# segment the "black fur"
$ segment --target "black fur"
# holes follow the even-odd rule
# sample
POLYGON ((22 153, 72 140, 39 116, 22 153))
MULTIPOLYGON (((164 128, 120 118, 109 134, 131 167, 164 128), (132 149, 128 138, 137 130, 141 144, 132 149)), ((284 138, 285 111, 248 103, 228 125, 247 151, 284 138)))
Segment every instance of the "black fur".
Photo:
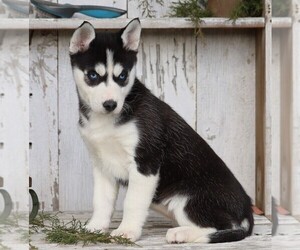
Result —
MULTIPOLYGON (((132 119, 136 120, 140 135, 140 142, 137 148, 136 157, 140 172, 146 175, 155 174, 159 171, 160 175, 160 181, 153 202, 158 203, 176 194, 187 195, 190 199, 185 208, 190 219, 196 224, 203 227, 214 227, 219 230, 225 230, 230 229, 235 236, 238 232, 231 230, 233 223, 239 224, 246 218, 248 218, 250 225, 249 231, 241 235, 250 235, 252 231, 253 221, 251 205, 251 201, 240 184, 225 164, 202 138, 174 111, 168 105, 157 98, 142 84, 137 79, 131 92, 126 99, 125 105, 131 106, 122 112, 119 122, 120 125, 127 122, 132 119)), ((218 236, 223 239, 230 232, 228 231, 214 235, 214 241, 217 241, 218 236)))
POLYGON ((123 67, 127 71, 131 69, 137 60, 136 55, 137 53, 133 51, 124 50, 121 38, 122 31, 111 33, 105 32, 96 34, 96 38, 91 42, 89 49, 85 52, 81 52, 71 55, 70 54, 71 62, 72 66, 76 66, 83 71, 86 70, 93 70, 95 65, 100 62, 106 64, 106 50, 111 49, 114 53, 114 63, 120 63, 123 67))
MULTIPOLYGON (((220 231, 210 235, 211 243, 241 240, 252 233, 253 219, 250 199, 240 184, 225 164, 204 140, 167 104, 155 97, 137 78, 125 101, 122 112, 118 118, 116 126, 120 126, 132 120, 137 123, 140 138, 135 157, 139 172, 145 175, 155 175, 159 172, 160 179, 153 202, 159 203, 168 198, 180 194, 189 197, 185 210, 190 220, 202 227, 213 227, 220 231), (234 223, 239 226, 246 217, 250 225, 248 232, 242 228, 232 229, 234 223)), ((72 66, 76 65, 81 69, 93 68, 98 61, 106 63, 106 48, 111 49, 114 53, 114 61, 121 63, 126 70, 130 70, 136 62, 136 52, 123 49, 119 31, 118 33, 99 33, 91 45, 89 50, 84 53, 79 53, 71 56, 72 66)), ((85 116, 86 112, 81 107, 80 112, 85 116)), ((120 179, 121 183, 126 182, 120 179)))

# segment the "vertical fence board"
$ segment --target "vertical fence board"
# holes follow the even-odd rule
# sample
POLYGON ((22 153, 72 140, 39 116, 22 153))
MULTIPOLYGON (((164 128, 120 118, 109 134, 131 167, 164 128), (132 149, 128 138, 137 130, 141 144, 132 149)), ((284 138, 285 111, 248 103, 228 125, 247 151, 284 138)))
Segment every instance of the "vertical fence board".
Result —
POLYGON ((262 191, 263 193, 263 206, 262 208, 267 215, 271 215, 271 195, 272 165, 274 160, 276 160, 277 149, 272 146, 276 144, 277 139, 274 132, 276 124, 272 122, 272 116, 276 117, 277 110, 274 110, 272 107, 274 99, 275 98, 271 80, 272 52, 272 17, 271 0, 264 0, 265 8, 265 28, 263 32, 262 46, 264 47, 263 54, 263 60, 265 73, 264 74, 265 96, 266 94, 264 114, 265 117, 263 121, 265 126, 264 129, 265 133, 264 138, 265 152, 265 160, 263 174, 263 181, 264 183, 262 191))
POLYGON ((265 136, 265 123, 266 97, 265 74, 265 58, 264 35, 264 30, 257 30, 256 33, 256 93, 255 100, 256 106, 256 113, 255 111, 256 119, 255 123, 256 135, 256 166, 255 173, 256 195, 256 200, 255 202, 256 206, 263 210, 264 208, 264 187, 265 165, 265 153, 266 149, 265 144, 266 139, 265 136))
POLYGON ((196 82, 196 40, 192 31, 183 30, 179 32, 169 31, 158 31, 154 32, 148 31, 143 32, 142 40, 138 57, 137 74, 138 78, 157 96, 166 102, 176 111, 195 129, 196 117, 195 106, 196 98, 195 94, 196 82))
POLYGON ((294 21, 292 29, 293 35, 293 42, 292 40, 293 48, 293 84, 292 101, 293 99, 292 108, 292 161, 292 178, 291 182, 292 194, 291 193, 292 201, 292 206, 291 210, 294 215, 300 215, 300 160, 300 70, 299 72, 300 66, 300 15, 299 11, 300 7, 300 0, 294 0, 293 3, 294 17, 294 21))
MULTIPOLYGON (((280 79, 281 83, 280 90, 281 99, 280 114, 280 140, 281 146, 280 151, 281 178, 280 182, 281 188, 281 197, 280 204, 284 207, 289 210, 291 209, 291 143, 291 139, 292 121, 291 117, 292 113, 292 100, 291 102, 292 94, 292 34, 291 29, 281 30, 282 35, 281 42, 281 58, 280 79)), ((273 111, 271 115, 272 119, 272 127, 274 128, 276 124, 273 117, 279 112, 274 107, 274 96, 272 102, 273 111)), ((276 164, 277 156, 277 152, 273 152, 272 157, 272 165, 276 164)), ((276 138, 273 130, 274 138, 272 142, 272 146, 274 149, 274 143, 276 142, 276 138)), ((272 82, 272 86, 275 84, 272 82)))
POLYGON ((14 204, 14 210, 24 211, 28 211, 29 204, 28 189, 28 137, 29 129, 28 114, 29 110, 28 99, 28 81, 29 83, 28 74, 29 62, 28 31, 0 31, 0 49, 1 53, 0 64, 0 112, 1 116, 0 121, 0 174, 4 179, 4 187, 9 193, 14 204))
POLYGON ((254 202, 255 196, 255 76, 255 36, 253 31, 213 30, 204 33, 204 39, 198 39, 197 52, 197 128, 199 133, 225 162, 243 186, 254 202))
POLYGON ((72 32, 66 31, 59 31, 59 41, 58 46, 59 50, 58 61, 58 76, 59 86, 58 90, 59 116, 59 187, 60 197, 59 195, 60 210, 66 211, 70 211, 90 210, 92 207, 92 169, 87 152, 79 133, 77 125, 78 123, 78 101, 75 84, 73 78, 68 52, 69 42, 72 32))
POLYGON ((41 208, 47 211, 55 211, 59 209, 58 191, 59 187, 58 184, 59 180, 58 173, 58 125, 57 102, 57 42, 57 32, 39 31, 34 31, 31 41, 30 62, 30 141, 31 145, 30 154, 30 175, 32 178, 33 188, 38 194, 41 204, 41 208))
POLYGON ((280 174, 281 170, 280 157, 280 114, 280 106, 281 102, 280 97, 281 73, 281 69, 282 65, 281 60, 281 44, 282 34, 281 30, 274 30, 272 36, 272 46, 273 44, 272 53, 272 82, 274 93, 275 98, 273 104, 273 109, 275 110, 273 120, 275 122, 275 126, 274 135, 278 140, 276 141, 276 145, 272 145, 276 148, 277 153, 274 157, 274 161, 272 165, 272 194, 275 199, 277 203, 280 203, 281 197, 281 178, 280 174))

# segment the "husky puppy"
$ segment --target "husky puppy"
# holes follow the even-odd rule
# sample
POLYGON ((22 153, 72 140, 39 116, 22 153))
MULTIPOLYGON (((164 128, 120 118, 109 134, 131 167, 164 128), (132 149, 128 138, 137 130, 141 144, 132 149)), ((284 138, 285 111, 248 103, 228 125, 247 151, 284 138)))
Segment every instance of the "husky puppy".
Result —
POLYGON ((252 233, 253 219, 250 199, 240 184, 225 164, 211 148, 170 106, 153 95, 136 77, 137 53, 140 41, 141 27, 139 19, 133 19, 126 27, 115 33, 96 33, 91 23, 85 22, 73 33, 69 49, 74 78, 76 83, 79 101, 79 128, 93 162, 94 188, 93 206, 94 212, 87 226, 90 230, 108 230, 120 184, 128 186, 124 204, 123 219, 118 228, 112 231, 111 235, 121 235, 135 241, 140 238, 150 206, 176 221, 179 226, 168 230, 166 237, 167 243, 198 242, 206 242, 213 243, 235 241, 243 239, 252 233))

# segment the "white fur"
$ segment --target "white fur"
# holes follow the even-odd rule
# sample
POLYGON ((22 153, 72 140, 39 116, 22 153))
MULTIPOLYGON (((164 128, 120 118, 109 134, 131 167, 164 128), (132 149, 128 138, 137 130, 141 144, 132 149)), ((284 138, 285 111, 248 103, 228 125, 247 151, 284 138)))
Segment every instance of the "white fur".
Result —
POLYGON ((116 126, 114 122, 115 118, 111 115, 105 115, 94 113, 92 113, 84 127, 79 127, 82 137, 85 142, 93 161, 94 169, 94 197, 93 201, 94 209, 93 215, 87 227, 88 229, 92 230, 96 229, 105 231, 109 226, 111 217, 114 207, 117 194, 118 186, 116 179, 128 180, 129 177, 130 167, 136 168, 134 159, 135 153, 135 149, 139 140, 137 128, 133 121, 121 126, 116 126))
POLYGON ((195 224, 190 221, 186 215, 186 213, 184 210, 185 207, 187 203, 188 199, 186 196, 180 195, 176 195, 162 202, 162 203, 167 206, 169 211, 173 213, 178 225, 183 226, 196 226, 195 224))
POLYGON ((174 216, 179 226, 168 230, 166 237, 167 243, 173 243, 196 242, 200 242, 205 243, 209 242, 209 234, 216 232, 216 228, 202 228, 193 223, 187 216, 184 210, 188 201, 188 197, 181 195, 176 195, 162 202, 174 216))
POLYGON ((91 108, 94 112, 99 113, 106 114, 106 110, 103 106, 103 103, 108 100, 113 100, 117 102, 117 107, 111 114, 119 114, 123 107, 125 99, 133 85, 135 79, 136 71, 135 65, 129 73, 128 79, 128 83, 125 87, 120 87, 113 79, 113 73, 120 70, 120 65, 118 64, 114 65, 113 56, 113 52, 107 49, 107 66, 104 70, 103 67, 105 65, 98 64, 94 69, 100 74, 107 73, 107 82, 92 87, 87 85, 84 79, 87 72, 83 72, 83 71, 76 67, 73 68, 73 73, 74 77, 80 96, 91 108))
POLYGON ((136 19, 135 19, 128 24, 122 34, 121 39, 122 39, 124 48, 128 49, 129 50, 137 51, 139 46, 141 31, 141 26, 140 22, 136 19))
POLYGON ((94 195, 93 202, 94 212, 92 217, 87 225, 87 229, 92 230, 100 230, 105 232, 108 230, 116 199, 118 191, 118 186, 115 179, 104 172, 101 167, 99 163, 97 157, 94 160, 94 167, 93 171, 94 177, 94 195))
POLYGON ((106 50, 107 62, 107 71, 109 76, 112 77, 114 68, 115 64, 114 66, 113 53, 114 52, 108 49, 106 50))
POLYGON ((172 228, 167 231, 166 239, 168 243, 187 243, 191 242, 200 243, 208 243, 210 239, 209 238, 209 234, 216 232, 217 230, 213 228, 203 228, 192 226, 182 226, 180 227, 172 228))
POLYGON ((113 72, 114 76, 118 77, 121 73, 123 69, 122 65, 118 63, 116 64, 115 64, 113 72))
POLYGON ((241 227, 245 229, 247 232, 249 230, 250 226, 249 220, 247 218, 245 219, 241 222, 241 227))
POLYGON ((134 122, 130 122, 121 126, 116 126, 114 116, 109 114, 105 115, 94 113, 92 113, 87 124, 83 127, 79 128, 82 136, 94 161, 101 165, 102 171, 104 171, 110 176, 121 179, 126 180, 128 179, 129 171, 129 166, 135 164, 134 155, 135 157, 135 149, 138 143, 139 137, 137 128, 134 122))
POLYGON ((124 202, 124 209, 123 218, 121 223, 119 227, 110 234, 115 235, 122 235, 129 238, 135 242, 140 236, 142 231, 142 227, 147 217, 148 213, 148 209, 150 205, 154 195, 157 185, 159 179, 159 175, 153 176, 154 175, 146 176, 138 172, 138 171, 135 165, 130 169, 129 178, 129 184, 127 193, 124 202))
POLYGON ((93 26, 89 23, 87 22, 85 23, 75 31, 72 37, 70 42, 69 51, 71 55, 79 52, 83 52, 87 50, 92 40, 94 40, 96 35, 93 26))
POLYGON ((101 76, 103 77, 106 73, 106 69, 104 64, 102 63, 98 63, 95 67, 95 71, 101 76))
POLYGON ((130 181, 124 204, 124 213, 122 222, 118 228, 111 233, 114 235, 122 235, 130 238, 134 241, 140 237, 143 225, 146 219, 148 213, 148 209, 157 186, 158 176, 146 176, 138 172, 136 164, 134 159, 135 155, 135 150, 139 139, 137 127, 133 121, 117 127, 114 123, 115 116, 111 115, 104 115, 96 113, 92 113, 87 124, 84 127, 80 127, 80 131, 94 162, 94 213, 88 225, 89 230, 98 229, 105 231, 108 228, 116 197, 117 187, 116 178, 130 181))

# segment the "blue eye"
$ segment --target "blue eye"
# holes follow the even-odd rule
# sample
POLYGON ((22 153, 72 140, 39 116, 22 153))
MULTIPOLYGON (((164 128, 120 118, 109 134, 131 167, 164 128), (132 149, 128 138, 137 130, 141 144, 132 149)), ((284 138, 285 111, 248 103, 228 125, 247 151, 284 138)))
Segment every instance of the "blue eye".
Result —
POLYGON ((119 76, 118 78, 120 79, 118 80, 125 81, 127 77, 127 73, 124 69, 119 76))
POLYGON ((94 81, 98 79, 99 77, 99 76, 93 69, 91 72, 90 70, 87 74, 87 75, 89 79, 89 80, 94 81))

